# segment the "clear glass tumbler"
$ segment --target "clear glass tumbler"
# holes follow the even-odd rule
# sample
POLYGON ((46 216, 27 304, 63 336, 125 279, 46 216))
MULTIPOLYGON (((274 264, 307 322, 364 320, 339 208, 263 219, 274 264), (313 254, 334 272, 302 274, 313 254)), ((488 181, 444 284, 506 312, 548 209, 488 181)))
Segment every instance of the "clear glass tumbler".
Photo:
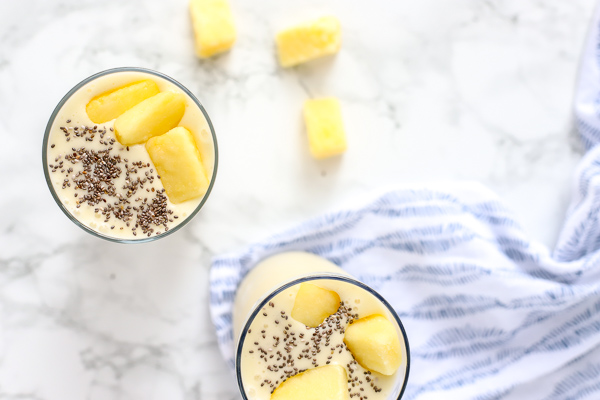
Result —
POLYGON ((133 67, 124 67, 102 71, 85 79, 70 90, 57 105, 48 122, 43 139, 42 156, 45 178, 51 193, 58 206, 72 222, 90 234, 109 241, 121 243, 139 243, 153 241, 171 234, 185 225, 198 213, 208 199, 216 178, 218 159, 217 141, 214 128, 206 111, 198 99, 184 86, 172 78, 156 71, 133 67), (209 185, 205 193, 200 197, 173 205, 161 191, 160 177, 151 162, 143 144, 123 146, 116 140, 113 120, 100 124, 92 122, 85 109, 89 101, 102 94, 116 90, 121 87, 146 80, 150 80, 156 83, 161 92, 168 91, 183 94, 185 101, 185 111, 179 124, 191 132, 201 156, 209 185), (86 170, 82 170, 83 158, 86 170))
POLYGON ((300 252, 288 252, 267 258, 250 271, 240 285, 236 294, 234 309, 234 336, 237 340, 235 364, 237 380, 243 399, 258 400, 269 399, 272 392, 284 381, 305 370, 330 365, 339 365, 345 368, 348 380, 348 390, 350 398, 374 400, 381 399, 401 399, 406 386, 410 367, 410 354, 408 340, 404 327, 391 305, 379 294, 371 288, 353 278, 340 268, 326 260, 312 254, 300 252), (391 322, 400 345, 400 364, 392 375, 385 375, 369 370, 356 361, 343 342, 344 332, 356 319, 379 314, 391 322), (339 294, 341 305, 337 312, 316 328, 311 328, 293 319, 291 311, 301 284, 307 283, 339 294))

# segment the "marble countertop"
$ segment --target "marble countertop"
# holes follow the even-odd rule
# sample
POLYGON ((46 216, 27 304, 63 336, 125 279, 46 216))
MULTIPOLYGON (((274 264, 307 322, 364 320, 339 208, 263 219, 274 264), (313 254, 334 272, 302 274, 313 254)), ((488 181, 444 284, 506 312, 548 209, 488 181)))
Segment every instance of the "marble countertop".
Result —
POLYGON ((107 399, 238 399, 236 383, 219 354, 208 310, 207 280, 211 256, 230 251, 384 187, 437 181, 474 180, 487 185, 504 199, 533 238, 553 247, 570 198, 571 180, 582 152, 572 124, 572 101, 579 57, 595 1, 546 2, 537 0, 482 1, 476 0, 410 0, 398 2, 231 0, 240 36, 232 52, 203 62, 195 58, 186 0, 160 1, 21 0, 0 2, 0 293, 0 399, 96 400, 107 399), (217 130, 221 160, 216 185, 206 206, 190 224, 171 236, 145 245, 118 245, 92 237, 69 221, 54 202, 44 180, 40 155, 44 127, 55 105, 72 86, 97 71, 118 66, 138 66, 159 70, 182 82, 203 102, 217 130), (342 22, 344 43, 339 55, 284 71, 276 63, 273 36, 280 28, 325 14, 336 15, 342 22), (302 101, 313 96, 335 96, 340 99, 350 148, 342 158, 315 162, 309 155, 301 114, 302 101))

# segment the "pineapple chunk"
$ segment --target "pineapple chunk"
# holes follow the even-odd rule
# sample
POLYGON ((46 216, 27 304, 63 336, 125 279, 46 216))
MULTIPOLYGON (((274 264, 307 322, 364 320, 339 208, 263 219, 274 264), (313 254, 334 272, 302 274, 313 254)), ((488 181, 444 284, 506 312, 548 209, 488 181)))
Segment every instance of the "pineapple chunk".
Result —
POLYGON ((346 370, 341 365, 328 365, 307 370, 304 372, 291 377, 279 385, 271 395, 271 400, 345 400, 349 399, 348 387, 346 370))
POLYGON ((186 128, 177 127, 164 134, 150 139, 146 142, 146 148, 153 163, 159 174, 169 200, 176 204, 204 195, 208 189, 209 183, 200 153, 196 146, 193 136, 186 128))
POLYGON ((276 37, 276 42, 278 50, 280 65, 283 67, 288 67, 296 65, 324 56, 336 53, 341 48, 341 29, 339 21, 333 17, 323 17, 318 20, 285 30, 279 33, 276 37))
POLYGON ((190 12, 195 35, 196 51, 197 55, 203 59, 228 50, 232 47, 236 39, 236 32, 230 7, 227 0, 190 0, 190 12))
POLYGON ((140 81, 102 94, 96 97, 89 102, 86 107, 86 111, 91 121, 98 124, 107 122, 116 118, 134 106, 146 99, 159 93, 160 91, 156 83, 151 80, 140 81))
POLYGON ((347 327, 344 338, 344 342, 358 363, 365 368, 386 375, 391 375, 397 370, 401 363, 401 345, 395 328, 391 322, 386 318, 380 315, 372 315, 357 320, 347 327))
POLYGON ((340 305, 340 297, 336 292, 324 289, 309 283, 301 283, 295 298, 294 304, 291 315, 294 319, 304 324, 309 327, 316 327, 322 323, 326 318, 337 311, 340 305))
POLYGON ((317 159, 321 159, 340 154, 344 152, 347 148, 346 138, 342 122, 341 110, 339 101, 334 98, 322 98, 324 99, 307 100, 304 105, 304 117, 307 130, 311 154, 317 159))
POLYGON ((161 92, 143 101, 127 111, 116 119, 114 126, 116 137, 121 144, 126 146, 143 143, 152 137, 164 134, 176 126, 184 115, 185 109, 185 97, 181 94, 170 92, 161 92))

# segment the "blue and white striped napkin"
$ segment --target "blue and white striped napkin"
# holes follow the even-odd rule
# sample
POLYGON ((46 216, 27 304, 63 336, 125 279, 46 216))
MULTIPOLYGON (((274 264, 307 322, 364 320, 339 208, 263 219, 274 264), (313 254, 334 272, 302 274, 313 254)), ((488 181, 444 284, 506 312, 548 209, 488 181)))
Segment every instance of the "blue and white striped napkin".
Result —
POLYGON ((232 306, 235 290, 243 276, 260 260, 275 253, 292 250, 305 250, 329 259, 382 294, 394 307, 405 325, 411 347, 411 371, 404 399, 481 399, 600 399, 600 145, 600 44, 600 15, 597 15, 586 49, 576 100, 577 123, 587 151, 578 171, 573 202, 554 253, 526 236, 513 216, 493 193, 478 184, 460 183, 445 186, 401 188, 381 195, 369 202, 322 216, 235 253, 214 258, 210 276, 211 312, 222 354, 233 368, 232 306))

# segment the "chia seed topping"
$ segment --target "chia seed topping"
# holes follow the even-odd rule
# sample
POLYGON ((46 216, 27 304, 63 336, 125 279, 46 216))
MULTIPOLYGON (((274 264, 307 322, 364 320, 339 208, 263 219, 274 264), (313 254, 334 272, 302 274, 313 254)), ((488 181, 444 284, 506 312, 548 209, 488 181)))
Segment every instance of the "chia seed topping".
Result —
MULTIPOLYGON (((125 229, 130 229, 133 235, 158 235, 169 230, 169 223, 178 218, 168 206, 167 196, 164 189, 155 189, 152 185, 155 179, 159 179, 150 163, 124 158, 131 154, 128 147, 122 148, 110 134, 106 138, 107 128, 103 126, 77 126, 69 125, 72 120, 67 120, 67 125, 59 127, 67 141, 73 139, 79 144, 73 146, 68 154, 59 154, 49 166, 49 171, 53 174, 63 174, 62 189, 71 188, 75 190, 74 195, 76 208, 89 207, 105 223, 114 220, 121 220, 125 225, 125 229), (89 142, 96 142, 101 146, 101 150, 94 150, 85 145, 89 142), (124 175, 124 184, 115 183, 124 175)), ((110 230, 115 229, 115 224, 110 224, 110 230)))
MULTIPOLYGON (((276 334, 268 338, 264 329, 253 335, 254 341, 248 339, 243 351, 257 358, 269 373, 264 375, 260 379, 260 387, 267 388, 272 394, 277 387, 288 379, 309 369, 334 363, 341 365, 346 369, 348 381, 348 391, 351 399, 368 400, 370 396, 383 390, 376 385, 377 378, 373 378, 372 373, 359 365, 343 341, 345 331, 348 326, 360 317, 350 307, 342 301, 337 311, 325 319, 321 324, 314 328, 307 327, 303 325, 290 323, 288 314, 283 310, 278 310, 275 302, 271 301, 267 306, 274 309, 268 313, 265 306, 257 316, 252 325, 262 327, 274 323, 276 328, 276 334), (327 358, 321 357, 326 354, 327 358)), ((249 329, 247 333, 250 334, 253 330, 249 329)))

